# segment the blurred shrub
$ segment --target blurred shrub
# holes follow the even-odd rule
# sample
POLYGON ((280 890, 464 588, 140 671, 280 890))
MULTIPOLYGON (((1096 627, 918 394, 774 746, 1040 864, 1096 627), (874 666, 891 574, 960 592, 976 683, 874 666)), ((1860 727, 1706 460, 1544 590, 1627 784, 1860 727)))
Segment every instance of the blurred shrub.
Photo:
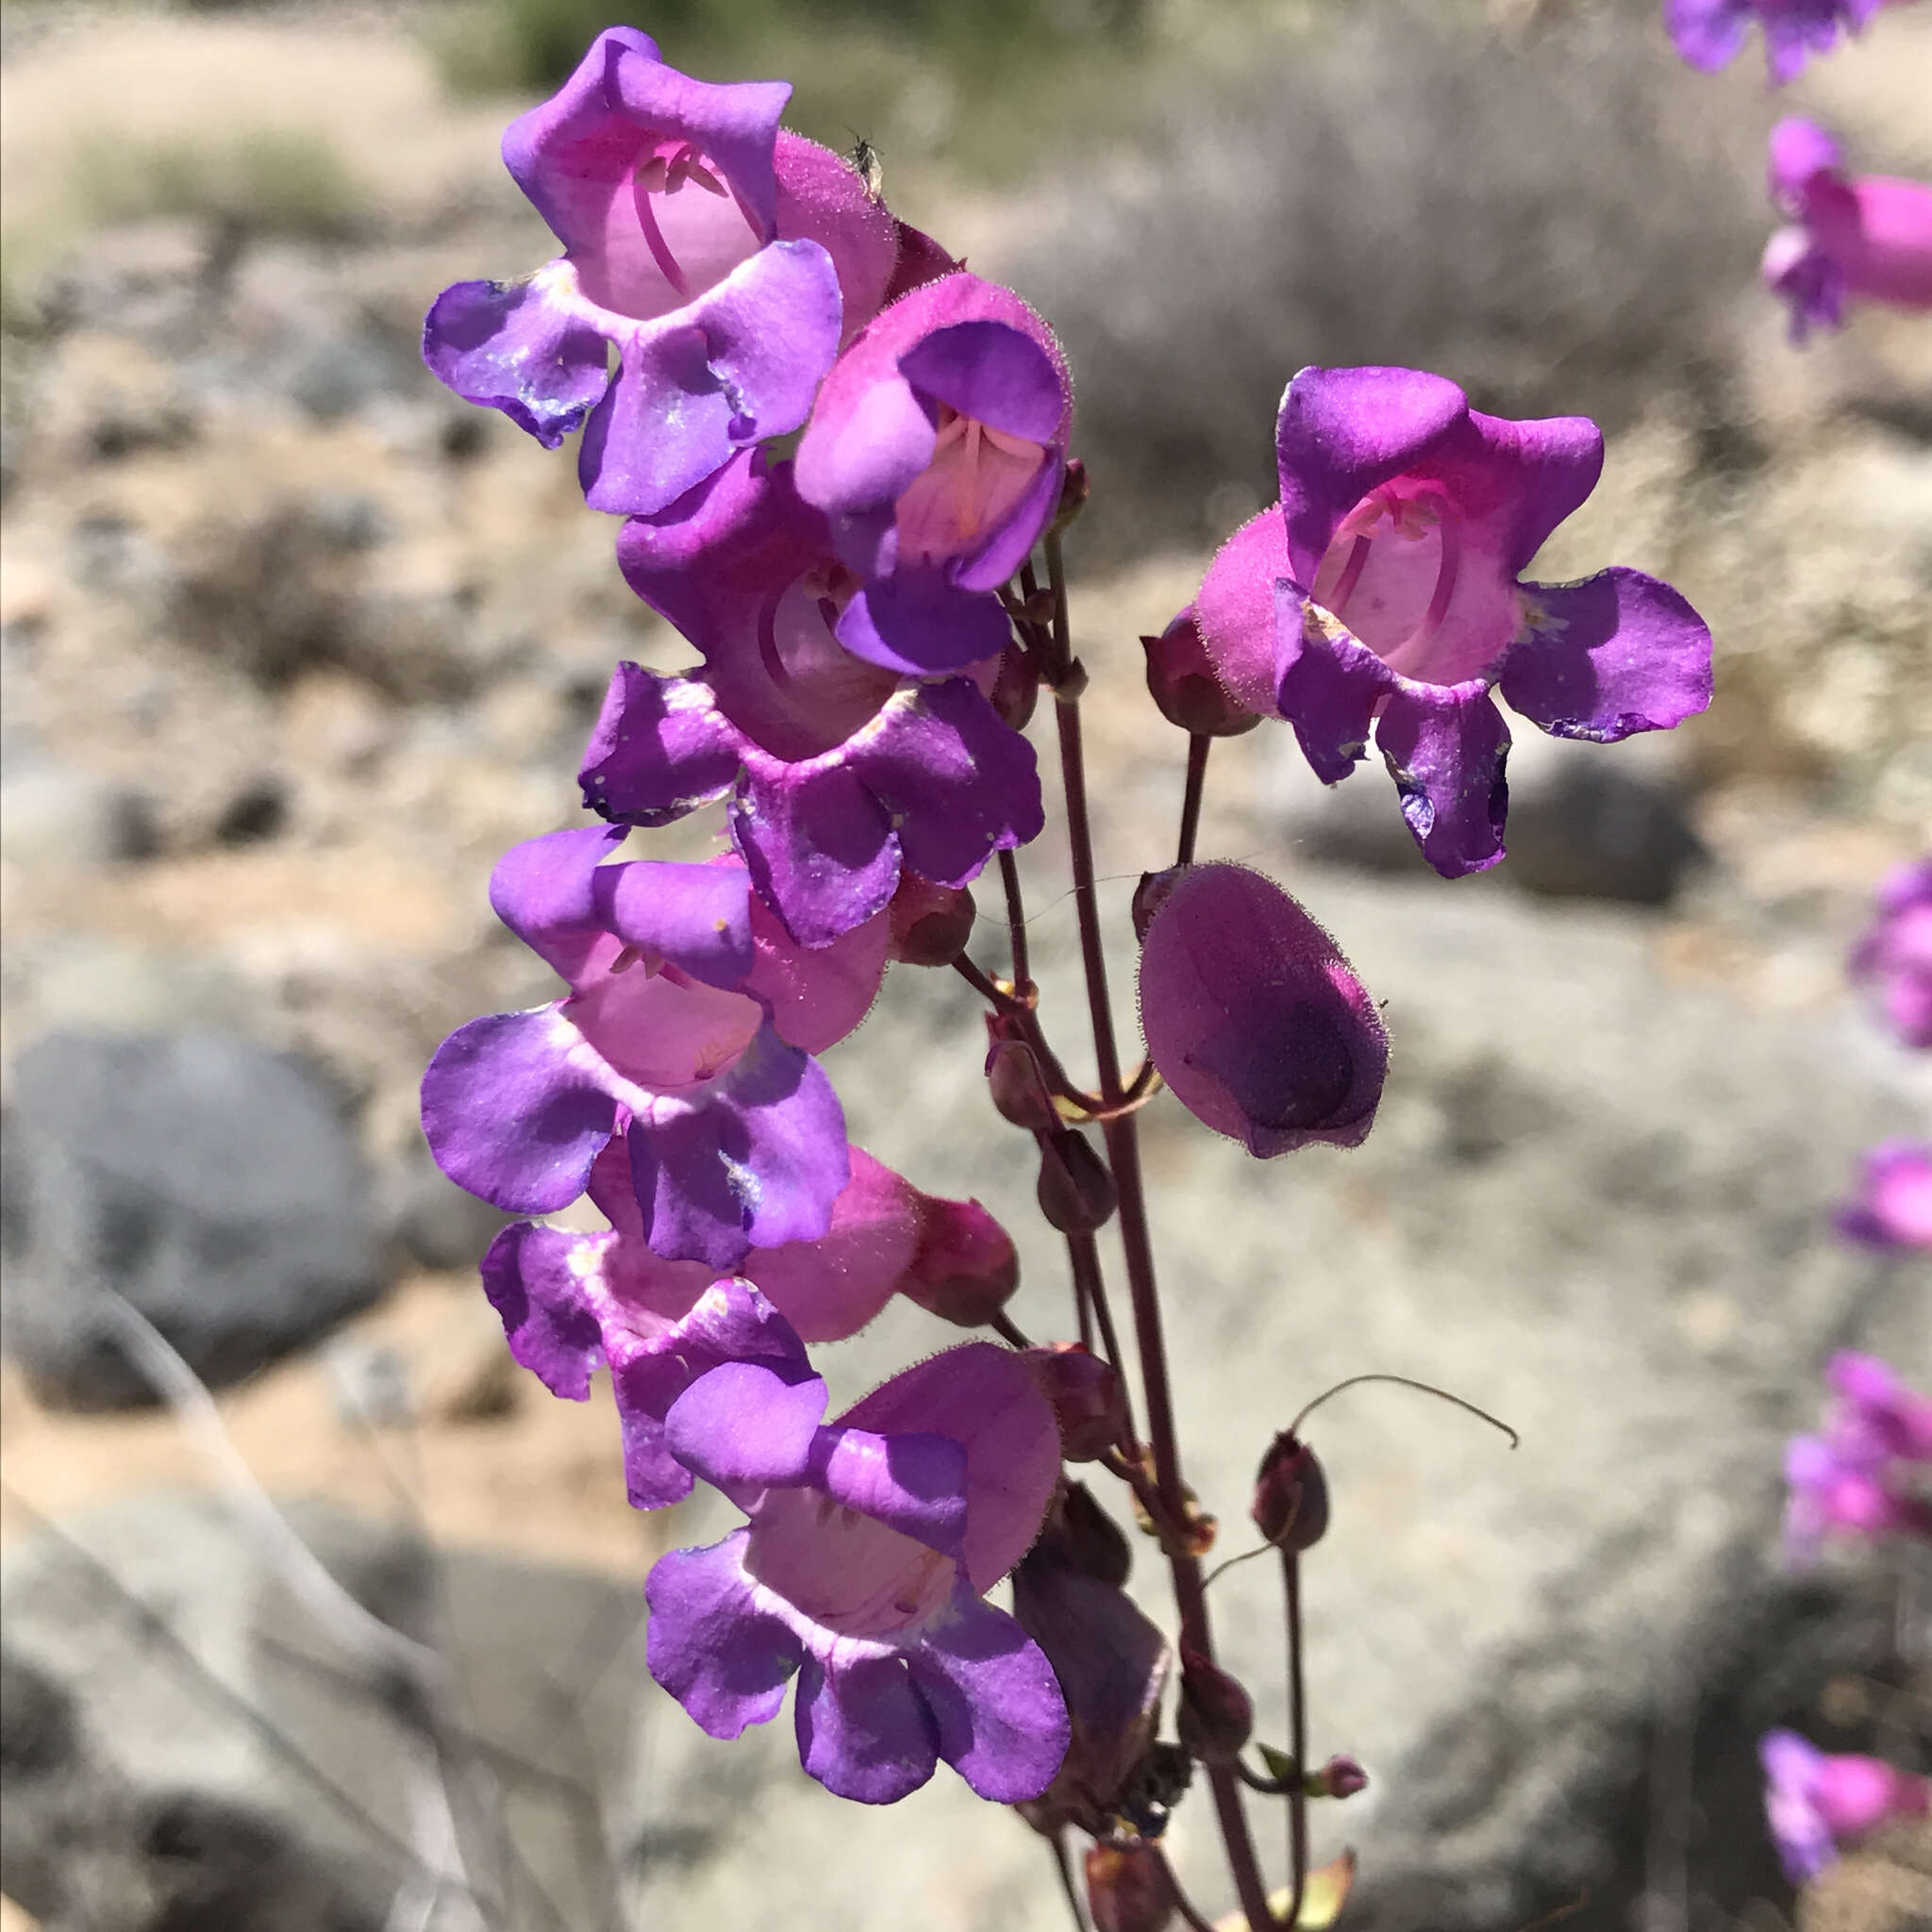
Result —
POLYGON ((361 226, 371 208, 370 197, 328 142, 315 134, 256 129, 220 140, 171 139, 147 144, 90 144, 78 151, 73 164, 77 198, 95 221, 123 221, 167 215, 201 217, 248 232, 325 240, 349 236, 361 226))
POLYGON ((1523 39, 1499 38, 1465 14, 1391 2, 1249 50, 1244 67, 1165 84, 1145 101, 1138 143, 1074 154, 1041 200, 1047 212, 986 265, 1035 300, 1063 337, 1078 381, 1079 445, 1119 508, 1082 538, 1124 551, 1154 534, 1174 544, 1216 538, 1274 495, 1272 423, 1285 381, 1303 364, 1393 363, 1439 370, 1463 384, 1480 407, 1513 416, 1586 413, 1615 428, 1665 392, 1722 391, 1731 307, 1750 282, 1764 229, 1757 177, 1762 128, 1674 63, 1647 8, 1599 13, 1523 39))

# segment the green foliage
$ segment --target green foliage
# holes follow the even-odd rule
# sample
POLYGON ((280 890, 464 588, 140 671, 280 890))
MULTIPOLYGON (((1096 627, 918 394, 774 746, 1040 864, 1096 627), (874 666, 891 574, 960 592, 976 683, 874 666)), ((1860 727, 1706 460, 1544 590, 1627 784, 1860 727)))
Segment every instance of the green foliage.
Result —
POLYGON ((95 221, 122 221, 166 215, 192 215, 259 233, 316 239, 338 239, 357 231, 369 211, 370 199, 331 145, 314 134, 256 129, 216 141, 177 138, 148 143, 91 144, 79 151, 73 167, 77 200, 95 221))

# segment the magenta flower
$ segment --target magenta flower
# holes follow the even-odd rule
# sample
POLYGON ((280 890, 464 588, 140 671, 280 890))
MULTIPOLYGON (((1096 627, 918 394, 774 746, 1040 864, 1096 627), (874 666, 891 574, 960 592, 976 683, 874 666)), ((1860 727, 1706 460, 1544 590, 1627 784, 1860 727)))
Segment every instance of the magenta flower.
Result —
POLYGON ((1775 125, 1770 139, 1768 183, 1772 199, 1794 223, 1774 234, 1766 247, 1761 271, 1766 285, 1789 304, 1790 339, 1802 344, 1812 328, 1840 328, 1848 294, 1920 310, 1932 308, 1932 186, 1896 177, 1844 175, 1839 145, 1815 122, 1790 117, 1775 125))
POLYGON ((549 1213, 582 1194, 599 1151, 622 1134, 649 1245, 661 1255, 731 1268, 752 1245, 770 1247, 823 1235, 849 1174, 841 1108, 811 1055, 845 1037, 869 1009, 884 969, 884 916, 817 954, 797 948, 754 897, 741 866, 599 862, 625 835, 623 827, 599 825, 553 833, 514 847, 494 868, 490 895, 498 917, 569 981, 568 996, 530 1011, 487 1016, 459 1028, 439 1049, 423 1080, 423 1126, 439 1164, 457 1183, 508 1211, 549 1213))
POLYGON ((1900 1140, 1883 1143, 1863 1156, 1859 1188, 1854 1197, 1840 1206, 1834 1219, 1838 1230, 1849 1239, 1874 1247, 1932 1252, 1932 1143, 1900 1140))
POLYGON ((841 158, 777 126, 791 90, 787 83, 703 84, 664 66, 651 39, 631 27, 604 31, 557 95, 511 124, 502 147, 508 171, 565 247, 562 257, 518 282, 460 282, 440 295, 425 323, 424 352, 430 370, 464 399, 499 408, 549 448, 583 423, 578 466, 588 503, 602 511, 655 512, 678 498, 740 450, 799 426, 838 351, 876 311, 892 273, 898 242, 892 218, 841 158))
POLYGON ((870 1803, 892 1803, 925 1783, 941 1757, 982 1796, 1004 1804, 1036 1797, 1050 1784, 1069 1742, 1065 1705, 1046 1657, 1013 1620, 983 1600, 1035 1539, 1058 1476, 1058 1435, 1051 1411, 1025 1364, 992 1344, 970 1343, 931 1358, 888 1382, 830 1426, 821 1425, 825 1389, 745 1361, 707 1373, 668 1411, 665 1439, 680 1462, 739 1502, 749 1521, 719 1544, 663 1557, 648 1576, 648 1660, 654 1675, 710 1736, 728 1739, 777 1714, 791 1675, 799 1674, 795 1728, 804 1769, 838 1794, 870 1803))
POLYGON ((928 681, 897 675, 850 655, 835 633, 858 582, 831 550, 824 516, 798 499, 789 464, 768 465, 761 452, 734 461, 659 519, 631 519, 619 539, 619 560, 633 590, 702 650, 704 672, 669 677, 626 662, 618 666, 579 775, 586 804, 614 821, 660 825, 705 803, 729 797, 732 833, 758 891, 802 944, 821 947, 886 908, 905 870, 952 887, 976 876, 992 852, 1027 842, 1042 828, 1041 788, 1032 746, 1002 722, 985 694, 998 668, 995 657, 967 675, 928 681))
POLYGON ((1888 1019, 1907 1046, 1932 1049, 1932 857, 1900 865, 1889 873, 1879 887, 1877 917, 1855 948, 1848 967, 1855 981, 1876 983, 1888 1019))
POLYGON ((1932 1790, 1925 1778, 1904 1773, 1879 1759, 1862 1756, 1824 1754, 1792 1731, 1778 1729, 1765 1734, 1760 1742, 1760 1760, 1766 1776, 1766 1817, 1788 1878, 1794 1884, 1805 1884, 1836 1861, 1840 1841, 1857 1839, 1893 1820, 1925 1817, 1932 1790))
POLYGON ((1415 841, 1437 871, 1449 878, 1492 866, 1503 855, 1508 732, 1491 698, 1497 686, 1513 708, 1552 735, 1607 742, 1680 723, 1710 701, 1710 634, 1686 601, 1663 582, 1617 567, 1577 583, 1553 586, 1519 581, 1546 537, 1591 494, 1602 467, 1602 434, 1585 418, 1514 423, 1471 410, 1462 391, 1441 377, 1395 368, 1309 369, 1290 383, 1276 428, 1283 501, 1234 533, 1206 576, 1194 610, 1207 649, 1228 692, 1255 712, 1288 718, 1315 774, 1332 785, 1364 758, 1372 726, 1415 841))
POLYGON ((1387 1068, 1388 1038, 1373 1002, 1329 936, 1279 886, 1241 866, 1218 862, 1175 869, 1143 885, 1136 908, 1143 932, 1139 982, 1141 1026, 1153 1062, 1174 1095, 1205 1124, 1242 1142, 1257 1158, 1269 1158, 1318 1141, 1341 1146, 1359 1145, 1373 1124, 1387 1068))
POLYGON ((999 654, 1010 631, 996 593, 1027 558, 1058 505, 1072 415, 1071 385, 1058 343, 1036 313, 1008 290, 962 271, 922 285, 884 310, 840 359, 824 382, 795 458, 797 492, 829 516, 835 548, 861 582, 837 619, 836 636, 855 655, 894 672, 924 676, 954 673, 999 654))
POLYGON ((1763 32, 1770 82, 1780 86, 1795 78, 1811 58, 1830 52, 1843 31, 1857 33, 1885 4, 1887 0, 1664 0, 1665 23, 1682 59, 1707 73, 1719 72, 1742 50, 1751 21, 1756 18, 1763 32))
POLYGON ((1783 1529, 1788 1558, 1800 1566, 1814 1561, 1824 1540, 1833 1534, 1872 1541, 1893 1535, 1932 1537, 1932 1501, 1925 1495, 1925 1473, 1932 1468, 1932 1401, 1907 1387, 1889 1365, 1876 1357, 1846 1351, 1834 1355, 1825 1374, 1831 1395, 1821 1433, 1792 1438, 1786 1446, 1785 1472, 1789 1490, 1783 1529))

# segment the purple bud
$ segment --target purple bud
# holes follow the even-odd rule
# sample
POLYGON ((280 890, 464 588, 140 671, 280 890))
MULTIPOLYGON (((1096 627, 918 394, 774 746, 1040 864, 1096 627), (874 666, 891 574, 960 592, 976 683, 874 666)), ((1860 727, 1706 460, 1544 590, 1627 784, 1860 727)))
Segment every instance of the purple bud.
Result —
POLYGON ((1183 609, 1158 637, 1142 636, 1148 690, 1165 720, 1194 735, 1230 737, 1249 731, 1260 722, 1260 715, 1241 707, 1222 685, 1208 657, 1191 605, 1183 609))
POLYGON ((1311 1449, 1290 1430, 1277 1435, 1260 1464, 1250 1516, 1270 1544, 1299 1553, 1319 1542, 1328 1526, 1329 1507, 1325 1477, 1311 1449))
POLYGON ((1063 1458, 1074 1462, 1095 1460, 1123 1439, 1128 1423, 1124 1387, 1115 1368, 1078 1342, 1063 1341, 1026 1351, 1059 1423, 1063 1458))
POLYGON ((1254 1727, 1253 1700, 1237 1679, 1184 1641, 1180 1647, 1182 1684, 1176 1718, 1179 1743, 1197 1760, 1212 1765, 1231 1763, 1245 1746, 1254 1727))
POLYGON ((1056 533, 1065 530, 1078 516, 1085 508, 1091 493, 1091 478, 1084 463, 1079 458, 1068 459, 1065 466, 1061 491, 1053 527, 1056 533))
POLYGON ((890 939, 888 957, 894 961, 918 966, 949 967, 966 948, 976 916, 974 900, 969 888, 942 886, 910 872, 902 872, 889 907, 890 939))
POLYGON ((1388 1038, 1373 1002, 1332 940, 1288 893, 1261 875, 1235 864, 1212 861, 1144 881, 1138 902, 1146 922, 1139 976, 1142 1029, 1153 1062, 1176 1096, 1204 1124, 1243 1143, 1257 1158, 1270 1158, 1318 1141, 1340 1146, 1359 1145, 1373 1124, 1387 1070, 1388 1038))
POLYGON ((1034 659, 1015 643, 1008 643, 999 658, 997 673, 989 699, 1000 720, 1014 731, 1024 730, 1036 709, 1040 682, 1039 667, 1034 659))
POLYGON ((1042 1215, 1054 1228, 1067 1234, 1091 1233, 1107 1223, 1116 1209, 1117 1196, 1113 1179, 1105 1163, 1077 1130, 1063 1126, 1041 1138, 1037 1198, 1042 1215))
POLYGON ((918 1197, 918 1246, 911 1265, 899 1283, 900 1291, 929 1312, 963 1327, 977 1327, 989 1323, 1013 1294, 1019 1280, 1018 1252, 1003 1226, 976 1201, 954 1201, 921 1193, 918 1197))
POLYGON ((1116 1591, 1124 1588, 1131 1573, 1132 1550, 1125 1535, 1083 1482, 1064 1479, 1059 1496, 1051 1511, 1035 1550, 1116 1591))
POLYGON ((1045 1135, 1058 1131, 1061 1123, 1040 1069, 1038 1058, 1016 1021, 1006 1015, 987 1014, 989 1050, 985 1069, 994 1108, 1006 1120, 1035 1134, 1045 1135))
POLYGON ((1174 1907, 1173 1891, 1160 1853, 1148 1844, 1121 1847, 1097 1843, 1085 1854, 1085 1872, 1089 1907, 1095 1932, 1161 1932, 1171 1923, 1174 1907))
POLYGON ((1305 1794, 1312 1798, 1345 1799, 1367 1788, 1369 1777, 1357 1759, 1345 1755, 1338 1755, 1330 1758, 1320 1770, 1309 1774, 1304 1784, 1305 1794))

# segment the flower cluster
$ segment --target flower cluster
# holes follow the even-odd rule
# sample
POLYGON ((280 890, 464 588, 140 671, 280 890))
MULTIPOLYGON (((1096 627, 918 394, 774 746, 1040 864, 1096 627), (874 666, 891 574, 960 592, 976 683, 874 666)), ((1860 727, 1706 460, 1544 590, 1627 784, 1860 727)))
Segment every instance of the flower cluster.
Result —
POLYGON ((1789 1492, 1785 1522, 1786 1548, 1794 1561, 1810 1562, 1826 1536, 1836 1534, 1871 1540, 1892 1536, 1932 1538, 1932 1400, 1907 1388, 1888 1364, 1875 1357, 1847 1351, 1837 1354, 1827 1367, 1826 1380, 1831 1395, 1820 1432, 1795 1437, 1787 1444, 1786 1472, 1789 1492))

